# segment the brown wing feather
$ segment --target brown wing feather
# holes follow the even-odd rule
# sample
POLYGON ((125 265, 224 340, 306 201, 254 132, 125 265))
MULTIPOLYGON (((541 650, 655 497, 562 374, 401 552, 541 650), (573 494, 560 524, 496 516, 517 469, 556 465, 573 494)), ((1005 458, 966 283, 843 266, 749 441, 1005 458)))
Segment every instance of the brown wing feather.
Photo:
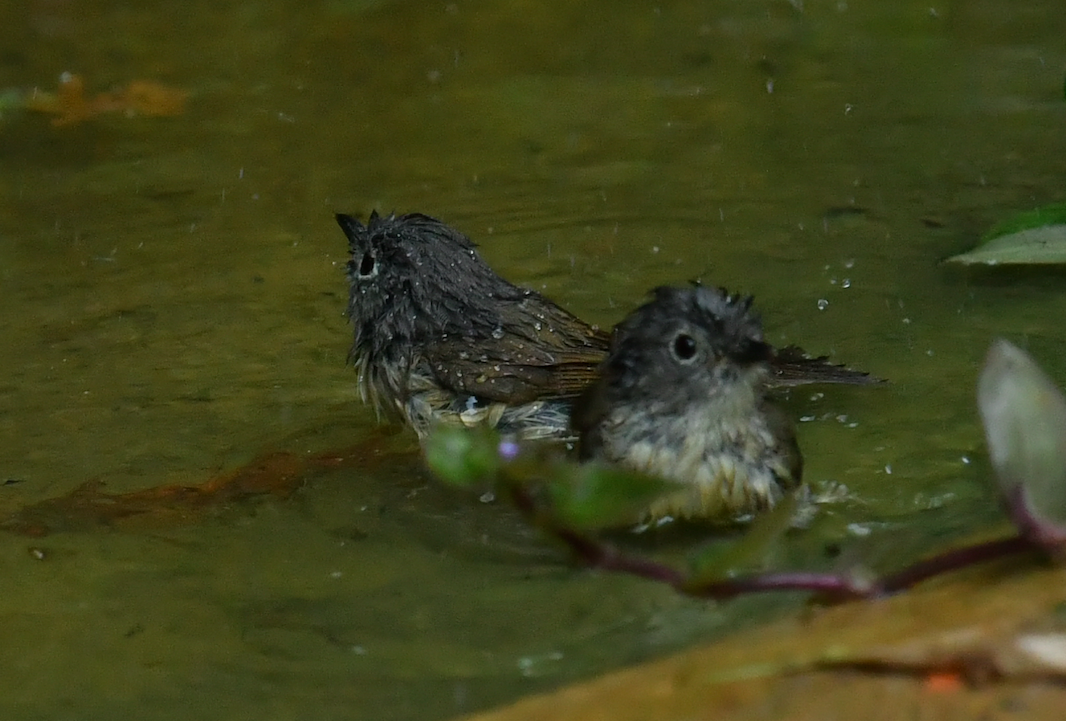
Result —
POLYGON ((542 398, 562 398, 576 396, 592 381, 606 352, 606 345, 599 348, 586 346, 548 350, 533 346, 525 339, 512 336, 476 342, 460 339, 435 344, 425 352, 431 368, 442 385, 457 392, 471 394, 490 400, 512 403, 523 403, 542 398))
POLYGON ((578 395, 594 378, 599 365, 606 355, 610 340, 608 334, 584 322, 541 296, 531 295, 523 300, 501 307, 501 326, 489 337, 445 339, 424 350, 433 373, 443 385, 457 392, 469 393, 486 399, 511 403, 523 403, 542 398, 566 398, 578 395))
POLYGON ((831 363, 827 356, 811 357, 796 345, 775 350, 771 360, 772 374, 768 384, 778 387, 818 383, 864 385, 886 384, 886 380, 845 366, 831 363))

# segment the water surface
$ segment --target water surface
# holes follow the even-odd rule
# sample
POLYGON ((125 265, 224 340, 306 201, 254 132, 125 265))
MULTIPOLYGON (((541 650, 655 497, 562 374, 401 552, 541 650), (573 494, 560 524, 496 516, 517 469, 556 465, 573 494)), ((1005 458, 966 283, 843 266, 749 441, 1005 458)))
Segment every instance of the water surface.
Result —
MULTIPOLYGON (((789 398, 813 484, 843 484, 848 492, 784 553, 794 562, 824 567, 827 542, 881 566, 996 522, 973 400, 976 371, 992 336, 1003 334, 1029 348, 1053 376, 1066 383, 1066 290, 1053 272, 1000 275, 952 272, 936 265, 1007 214, 1063 198, 1065 21, 1058 1, 919 3, 364 2, 144 3, 37 1, 0 8, 0 88, 53 88, 62 72, 79 72, 94 92, 145 78, 189 91, 186 113, 168 118, 105 116, 58 128, 43 116, 6 110, 0 119, 0 431, 0 501, 5 512, 66 493, 95 478, 116 492, 204 480, 271 450, 313 454, 375 439, 375 415, 359 404, 347 353, 343 237, 332 221, 333 212, 422 211, 471 234, 501 274, 550 295, 591 321, 610 326, 657 284, 701 279, 755 295, 772 342, 801 344, 893 380, 884 390, 806 389, 789 398)), ((43 538, 0 535, 3 701, 6 718, 441 718, 613 668, 796 609, 801 598, 699 604, 640 581, 577 571, 503 509, 440 491, 422 470, 413 438, 388 438, 389 459, 318 475, 291 496, 228 504, 195 517, 111 528, 73 524, 43 538)))

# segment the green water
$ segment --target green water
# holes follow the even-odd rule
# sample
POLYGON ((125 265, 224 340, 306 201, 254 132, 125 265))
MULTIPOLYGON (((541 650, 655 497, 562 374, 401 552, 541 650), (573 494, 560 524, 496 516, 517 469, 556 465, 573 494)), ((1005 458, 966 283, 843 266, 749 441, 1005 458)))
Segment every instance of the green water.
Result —
MULTIPOLYGON (((6 111, 0 118, 0 473, 0 507, 6 512, 101 479, 112 492, 203 480, 268 450, 314 452, 347 446, 373 433, 374 415, 359 404, 347 353, 345 244, 332 212, 423 211, 470 233, 504 276, 549 294, 585 318, 609 326, 656 284, 702 279, 756 295, 771 341, 798 344, 892 379, 886 389, 806 389, 789 399, 812 483, 843 483, 849 490, 788 553, 794 562, 823 566, 826 541, 885 566, 996 521, 973 401, 976 373, 991 337, 1001 333, 1029 348, 1054 377, 1066 383, 1066 287, 1055 273, 969 274, 937 267, 1006 215, 1063 199, 1065 24, 1060 0, 923 2, 399 2, 125 3, 39 0, 0 7, 0 88, 54 88, 61 72, 80 72, 93 92, 145 78, 190 91, 187 113, 170 119, 103 116, 72 127, 52 127, 45 116, 6 111)), ((504 509, 442 492, 422 472, 413 440, 399 437, 392 446, 407 452, 381 470, 340 470, 317 477, 291 497, 233 504, 191 521, 134 529, 76 528, 38 539, 0 534, 0 708, 7 719, 430 719, 470 711, 707 639, 797 608, 798 598, 699 604, 642 581, 575 571, 504 509)))

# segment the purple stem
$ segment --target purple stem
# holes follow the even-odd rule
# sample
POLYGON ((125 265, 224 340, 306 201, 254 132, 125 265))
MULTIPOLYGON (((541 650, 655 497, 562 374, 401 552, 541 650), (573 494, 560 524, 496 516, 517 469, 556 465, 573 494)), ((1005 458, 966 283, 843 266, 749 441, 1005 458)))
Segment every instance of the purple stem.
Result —
POLYGON ((572 553, 588 566, 606 570, 623 572, 667 584, 679 589, 683 586, 685 579, 683 574, 671 567, 643 557, 625 554, 612 545, 594 539, 572 530, 549 526, 548 531, 568 546, 572 553))
POLYGON ((1050 535, 1025 507, 1020 496, 1006 500, 1020 531, 1019 535, 949 550, 878 579, 865 580, 851 575, 801 572, 775 572, 720 579, 694 584, 682 573, 667 565, 639 556, 626 554, 612 545, 588 536, 576 530, 559 526, 549 514, 541 512, 534 497, 522 483, 508 485, 515 506, 529 521, 567 546, 577 559, 590 567, 626 573, 668 584, 686 595, 724 600, 748 593, 787 591, 803 591, 819 593, 833 601, 887 596, 907 589, 937 575, 1004 556, 1031 550, 1051 550, 1062 545, 1062 536, 1056 532, 1053 544, 1045 537, 1050 535))
POLYGON ((899 571, 884 577, 877 583, 881 595, 890 595, 909 588, 927 579, 945 572, 956 570, 973 564, 985 562, 1003 556, 1041 548, 1038 544, 1024 534, 949 550, 933 557, 919 561, 899 571))

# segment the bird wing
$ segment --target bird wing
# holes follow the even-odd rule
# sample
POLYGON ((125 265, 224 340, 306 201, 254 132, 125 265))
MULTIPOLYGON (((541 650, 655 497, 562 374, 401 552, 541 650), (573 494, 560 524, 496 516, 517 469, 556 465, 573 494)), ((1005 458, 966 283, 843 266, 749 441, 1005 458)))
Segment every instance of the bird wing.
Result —
POLYGON ((607 333, 585 323, 563 309, 539 297, 529 297, 518 303, 503 305, 500 315, 501 324, 490 332, 444 338, 425 349, 425 355, 432 372, 446 388, 495 401, 522 403, 544 398, 568 398, 576 396, 594 379, 599 365, 606 355, 610 340, 607 333))
POLYGON ((852 369, 844 365, 832 364, 826 356, 812 357, 797 346, 792 345, 780 349, 776 349, 770 361, 772 372, 769 382, 771 386, 780 387, 819 383, 834 384, 869 385, 883 384, 888 381, 865 372, 852 369))

